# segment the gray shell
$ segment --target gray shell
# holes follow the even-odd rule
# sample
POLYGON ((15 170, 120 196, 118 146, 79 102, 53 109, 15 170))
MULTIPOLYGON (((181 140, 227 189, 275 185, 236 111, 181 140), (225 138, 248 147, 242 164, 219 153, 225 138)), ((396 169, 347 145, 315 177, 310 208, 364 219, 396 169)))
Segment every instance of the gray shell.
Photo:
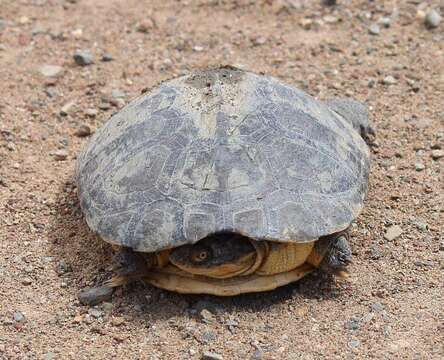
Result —
POLYGON ((367 189, 369 168, 369 152, 366 144, 346 120, 323 104, 300 90, 286 85, 275 79, 228 67, 196 72, 165 82, 133 101, 109 120, 93 137, 78 159, 76 173, 79 197, 88 225, 106 241, 130 247, 137 251, 150 252, 195 242, 212 233, 223 231, 240 233, 253 238, 286 242, 309 241, 347 228, 360 212, 367 189))

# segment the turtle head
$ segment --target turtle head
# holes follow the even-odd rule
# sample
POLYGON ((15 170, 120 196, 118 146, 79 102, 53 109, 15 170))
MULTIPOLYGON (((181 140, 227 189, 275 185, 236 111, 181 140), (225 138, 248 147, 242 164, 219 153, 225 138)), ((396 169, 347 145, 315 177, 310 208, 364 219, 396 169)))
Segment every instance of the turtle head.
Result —
POLYGON ((169 261, 178 268, 188 273, 216 278, 226 278, 238 275, 246 271, 255 263, 256 251, 250 240, 246 237, 234 234, 225 233, 210 236, 203 239, 195 244, 182 246, 175 249, 169 254, 169 261))
POLYGON ((351 264, 352 254, 351 249, 348 241, 347 234, 341 233, 330 239, 330 245, 319 267, 326 272, 335 274, 340 275, 346 272, 347 265, 351 264))

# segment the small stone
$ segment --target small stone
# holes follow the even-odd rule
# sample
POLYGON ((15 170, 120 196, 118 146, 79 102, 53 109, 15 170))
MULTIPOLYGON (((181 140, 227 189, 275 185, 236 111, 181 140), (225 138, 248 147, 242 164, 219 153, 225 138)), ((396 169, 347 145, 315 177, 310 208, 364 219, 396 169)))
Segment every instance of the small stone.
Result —
POLYGON ((81 66, 85 66, 93 64, 94 60, 94 58, 92 54, 88 51, 84 50, 86 51, 77 50, 73 56, 74 60, 76 64, 81 66))
POLYGON ((97 109, 89 108, 84 110, 85 115, 87 115, 89 117, 93 118, 97 116, 98 112, 98 110, 97 109))
POLYGON ((45 91, 46 95, 51 98, 53 98, 57 96, 57 92, 55 88, 56 87, 50 86, 45 89, 45 91))
POLYGON ((205 352, 204 352, 201 358, 203 360, 223 360, 223 356, 217 353, 207 351, 205 352))
POLYGON ((65 150, 57 150, 52 153, 53 156, 56 161, 62 161, 66 160, 68 156, 68 152, 65 150))
POLYGON ((73 323, 79 324, 82 323, 83 320, 83 316, 79 314, 77 315, 73 318, 73 323))
POLYGON ((111 91, 113 92, 111 93, 112 97, 116 99, 119 98, 124 98, 126 95, 123 91, 116 89, 111 91))
POLYGON ((60 260, 57 265, 56 271, 59 276, 64 274, 67 273, 72 272, 72 269, 70 265, 63 260, 60 260))
POLYGON ((425 165, 422 163, 416 163, 415 166, 415 170, 419 172, 420 171, 424 170, 425 169, 425 165))
POLYGON ((80 125, 78 129, 75 131, 74 135, 80 137, 86 137, 92 134, 92 132, 91 128, 87 125, 80 125))
POLYGON ((311 19, 305 18, 300 21, 300 25, 301 25, 303 29, 308 30, 310 30, 313 24, 313 21, 311 19))
POLYGON ((192 356, 196 355, 197 351, 195 349, 191 348, 189 350, 189 354, 192 356))
POLYGON ((256 46, 260 46, 265 44, 267 40, 264 36, 258 36, 260 37, 256 37, 252 39, 253 44, 256 46))
POLYGON ((105 102, 101 102, 98 106, 99 109, 102 110, 109 110, 111 108, 111 104, 107 101, 108 102, 103 101, 105 102))
POLYGON ((345 323, 344 327, 349 330, 353 330, 351 331, 358 330, 360 327, 360 319, 355 317, 345 323))
POLYGON ((389 241, 391 241, 395 239, 400 236, 403 232, 402 228, 398 225, 392 225, 387 229, 385 235, 384 233, 384 238, 389 241))
POLYGON ((92 308, 88 310, 88 314, 95 318, 99 318, 103 316, 103 312, 101 310, 94 308, 92 308))
POLYGON ((116 317, 112 319, 112 325, 114 326, 118 326, 122 325, 125 321, 124 317, 118 316, 120 317, 116 317))
POLYGON ((444 157, 444 150, 436 149, 437 150, 432 150, 431 154, 432 158, 432 159, 437 160, 443 157, 444 157))
POLYGON ((27 278, 22 279, 22 284, 26 286, 27 286, 32 284, 32 279, 27 277, 27 278))
POLYGON ((374 35, 379 35, 380 33, 380 28, 378 24, 374 23, 372 24, 371 24, 368 30, 369 34, 374 35))
POLYGON ((351 339, 353 340, 350 340, 348 344, 350 348, 354 349, 360 346, 360 341, 356 339, 351 339))
POLYGON ((383 84, 386 85, 394 85, 396 83, 396 79, 393 76, 390 75, 386 76, 383 80, 383 84))
POLYGON ((60 111, 60 115, 62 116, 66 116, 74 109, 75 101, 71 101, 63 105, 63 106, 60 111))
POLYGON ((155 28, 156 25, 153 19, 149 18, 146 19, 137 25, 137 31, 143 33, 147 33, 154 28, 155 28))
POLYGON ((37 25, 38 26, 35 26, 32 30, 31 34, 34 36, 41 34, 43 34, 47 32, 47 30, 41 26, 37 25))
POLYGON ((193 51, 198 52, 202 52, 204 49, 204 47, 199 45, 196 45, 192 47, 193 51))
POLYGON ((441 17, 439 13, 434 9, 430 9, 426 14, 424 19, 424 23, 426 27, 430 29, 438 27, 441 21, 441 17))
POLYGON ((24 314, 20 311, 15 311, 13 315, 13 320, 17 323, 22 323, 26 322, 26 318, 24 314))
POLYGON ((57 358, 57 354, 56 354, 52 352, 49 352, 45 354, 43 358, 45 360, 53 360, 57 358))
POLYGON ((372 311, 377 312, 381 312, 384 308, 384 307, 380 302, 376 302, 371 305, 371 307, 372 311))
POLYGON ((336 0, 323 0, 323 3, 328 6, 332 6, 336 5, 336 0))
POLYGON ((105 62, 109 62, 114 60, 113 56, 111 54, 107 53, 106 53, 102 55, 102 61, 105 62))
POLYGON ((212 322, 214 319, 213 314, 209 311, 207 309, 203 309, 200 313, 201 319, 202 317, 203 322, 208 323, 212 322))
POLYGON ((97 287, 81 291, 78 296, 80 302, 84 305, 94 306, 102 302, 111 300, 114 289, 110 287, 106 286, 97 287))
POLYGON ((204 331, 202 334, 200 339, 203 343, 208 344, 213 342, 216 340, 216 336, 214 332, 208 331, 204 331))
POLYGON ((114 309, 114 305, 112 303, 108 302, 103 302, 103 304, 101 305, 104 312, 109 313, 111 313, 114 309))
POLYGON ((383 27, 388 28, 391 26, 391 18, 389 17, 383 17, 379 19, 379 25, 380 23, 383 27))
POLYGON ((264 358, 264 354, 262 350, 258 349, 257 348, 250 358, 250 360, 262 360, 264 358))
POLYGON ((324 22, 330 24, 336 23, 340 20, 336 17, 331 15, 327 15, 323 17, 324 22))
POLYGON ((54 77, 60 74, 63 70, 64 69, 60 66, 56 65, 43 65, 39 67, 39 71, 43 76, 48 77, 54 77))

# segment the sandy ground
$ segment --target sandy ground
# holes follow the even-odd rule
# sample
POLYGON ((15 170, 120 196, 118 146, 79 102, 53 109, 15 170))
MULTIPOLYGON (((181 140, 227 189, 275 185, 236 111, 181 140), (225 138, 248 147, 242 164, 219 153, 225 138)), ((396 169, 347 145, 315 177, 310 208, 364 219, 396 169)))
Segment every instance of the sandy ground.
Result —
POLYGON ((353 359, 369 358, 442 359, 444 354, 443 223, 444 106, 444 24, 428 30, 420 16, 431 6, 443 14, 444 2, 339 0, 336 7, 321 6, 321 1, 259 1, 17 0, 0 0, 0 282, 0 359, 200 359, 210 350, 214 359, 353 359), (352 96, 368 104, 378 136, 374 147, 370 188, 365 208, 351 232, 354 257, 349 280, 338 280, 316 273, 274 292, 228 298, 177 295, 138 282, 118 290, 110 301, 94 308, 81 305, 76 297, 79 290, 108 278, 115 266, 108 246, 94 237, 85 224, 79 208, 73 176, 76 155, 88 139, 77 135, 83 124, 95 130, 126 102, 160 81, 196 68, 223 63, 271 74, 322 99, 335 95, 352 96), (95 63, 79 67, 72 58, 77 49, 91 51, 95 63), (388 240, 383 235, 397 230, 396 224, 403 233, 388 240), (379 22, 379 34, 370 34, 370 26, 379 22), (103 54, 110 54, 113 61, 102 61, 103 54))

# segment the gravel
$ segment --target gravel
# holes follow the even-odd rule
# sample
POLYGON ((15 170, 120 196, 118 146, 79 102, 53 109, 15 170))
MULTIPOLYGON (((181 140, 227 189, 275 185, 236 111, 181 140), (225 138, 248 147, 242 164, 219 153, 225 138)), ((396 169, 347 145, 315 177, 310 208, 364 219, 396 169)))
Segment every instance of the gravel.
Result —
POLYGON ((444 150, 436 149, 437 150, 432 150, 431 154, 432 158, 432 159, 437 160, 444 157, 444 150))
POLYGON ((434 9, 430 9, 429 12, 428 10, 424 19, 424 23, 426 27, 431 29, 436 28, 440 25, 441 19, 442 19, 439 13, 434 9))
POLYGON ((40 65, 39 71, 43 76, 48 77, 54 77, 62 73, 63 71, 63 67, 56 65, 42 65, 41 67, 40 65))
POLYGON ((391 225, 386 231, 384 235, 384 238, 389 241, 391 241, 399 237, 403 232, 402 228, 398 225, 391 225))
POLYGON ((57 150, 52 153, 53 158, 57 161, 63 161, 67 159, 68 155, 69 155, 67 151, 62 149, 63 150, 57 150))
POLYGON ((223 356, 217 353, 207 351, 205 352, 204 352, 201 358, 203 360, 223 360, 223 356))
POLYGON ((384 77, 383 82, 384 85, 392 85, 396 84, 397 81, 396 80, 392 75, 387 75, 389 76, 384 77))
POLYGON ((17 323, 23 323, 27 321, 27 320, 24 314, 20 311, 15 311, 13 315, 13 320, 17 323))
POLYGON ((82 51, 83 50, 77 50, 73 56, 73 58, 76 64, 80 66, 86 66, 90 65, 94 63, 94 57, 91 52, 86 50, 82 51))
POLYGON ((87 125, 83 124, 82 126, 81 124, 75 132, 74 135, 78 136, 79 137, 86 137, 92 134, 92 132, 91 128, 87 125))
POLYGON ((380 28, 378 24, 374 23, 372 24, 371 24, 368 30, 369 32, 369 34, 374 35, 379 35, 380 33, 380 28))

